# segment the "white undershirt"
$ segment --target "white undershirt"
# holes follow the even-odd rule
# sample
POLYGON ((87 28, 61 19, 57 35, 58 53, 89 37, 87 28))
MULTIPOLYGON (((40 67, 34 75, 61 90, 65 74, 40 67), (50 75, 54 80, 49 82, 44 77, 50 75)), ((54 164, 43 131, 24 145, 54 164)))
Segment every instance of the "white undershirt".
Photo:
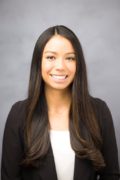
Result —
POLYGON ((71 147, 70 140, 70 134, 68 130, 64 131, 50 130, 50 136, 51 142, 54 158, 56 169, 58 180, 73 180, 74 168, 75 154, 71 147))

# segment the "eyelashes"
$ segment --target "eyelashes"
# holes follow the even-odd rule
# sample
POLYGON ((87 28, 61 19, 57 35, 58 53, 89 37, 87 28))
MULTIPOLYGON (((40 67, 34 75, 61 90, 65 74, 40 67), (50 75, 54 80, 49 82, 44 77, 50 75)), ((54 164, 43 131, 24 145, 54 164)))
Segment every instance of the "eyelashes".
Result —
POLYGON ((75 57, 67 57, 66 60, 73 61, 75 60, 75 57))
POLYGON ((48 56, 45 58, 51 61, 56 59, 55 58, 54 56, 53 56, 48 56))
MULTIPOLYGON (((50 61, 56 60, 57 58, 56 57, 51 55, 52 56, 48 55, 50 56, 46 56, 46 59, 50 61)), ((65 60, 72 61, 74 61, 76 58, 72 56, 68 56, 70 57, 66 57, 65 60)))

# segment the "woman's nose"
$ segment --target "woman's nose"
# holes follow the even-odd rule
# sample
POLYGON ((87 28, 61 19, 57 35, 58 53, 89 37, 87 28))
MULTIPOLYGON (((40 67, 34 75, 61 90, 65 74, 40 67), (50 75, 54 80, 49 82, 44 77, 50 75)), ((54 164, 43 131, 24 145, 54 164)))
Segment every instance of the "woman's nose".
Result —
POLYGON ((59 58, 58 60, 57 58, 55 65, 56 69, 61 69, 59 70, 64 69, 65 65, 64 63, 64 59, 63 58, 59 58))

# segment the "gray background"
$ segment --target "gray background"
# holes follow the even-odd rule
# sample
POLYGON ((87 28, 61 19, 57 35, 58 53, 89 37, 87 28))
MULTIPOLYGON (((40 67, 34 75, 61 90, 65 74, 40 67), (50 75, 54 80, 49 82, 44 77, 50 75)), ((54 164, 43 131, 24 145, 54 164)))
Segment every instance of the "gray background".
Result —
POLYGON ((26 97, 29 77, 30 66, 33 49, 38 36, 48 27, 58 24, 62 24, 67 26, 75 32, 79 38, 82 44, 85 56, 87 67, 91 94, 100 98, 106 101, 112 113, 116 134, 119 153, 119 162, 120 160, 120 134, 119 130, 120 126, 120 98, 119 94, 120 90, 120 23, 120 0, 43 0, 0 0, 0 153, 1 155, 2 140, 5 122, 9 111, 13 103, 26 97))

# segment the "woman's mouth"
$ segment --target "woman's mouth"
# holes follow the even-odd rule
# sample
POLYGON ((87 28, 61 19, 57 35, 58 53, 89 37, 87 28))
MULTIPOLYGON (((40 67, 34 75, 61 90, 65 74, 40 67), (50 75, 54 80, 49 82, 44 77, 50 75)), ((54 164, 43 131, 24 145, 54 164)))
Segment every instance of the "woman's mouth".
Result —
POLYGON ((59 75, 51 74, 51 77, 56 80, 64 80, 69 76, 67 75, 59 75))

